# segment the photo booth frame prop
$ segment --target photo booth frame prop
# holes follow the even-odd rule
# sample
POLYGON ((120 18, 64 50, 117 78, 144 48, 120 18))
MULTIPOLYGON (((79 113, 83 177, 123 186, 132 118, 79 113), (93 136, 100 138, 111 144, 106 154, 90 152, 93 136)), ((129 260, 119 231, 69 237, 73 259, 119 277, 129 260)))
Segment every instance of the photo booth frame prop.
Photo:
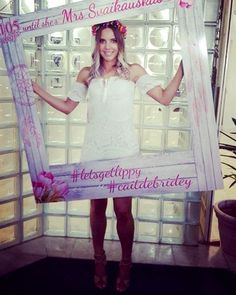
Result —
POLYGON ((159 0, 111 1, 105 0, 101 1, 83 1, 20 16, 0 19, 0 41, 4 56, 17 113, 20 133, 23 140, 36 202, 51 202, 78 199, 87 199, 107 197, 131 196, 177 192, 204 191, 219 189, 223 187, 218 148, 218 144, 208 63, 207 49, 201 1, 195 1, 159 0), (177 8, 187 95, 189 102, 189 115, 191 119, 191 123, 193 142, 193 150, 184 152, 173 152, 153 155, 124 158, 114 160, 94 161, 74 164, 49 166, 40 123, 37 113, 30 75, 25 62, 22 37, 44 35, 52 32, 70 29, 80 26, 88 26, 110 20, 125 18, 160 9, 177 8))

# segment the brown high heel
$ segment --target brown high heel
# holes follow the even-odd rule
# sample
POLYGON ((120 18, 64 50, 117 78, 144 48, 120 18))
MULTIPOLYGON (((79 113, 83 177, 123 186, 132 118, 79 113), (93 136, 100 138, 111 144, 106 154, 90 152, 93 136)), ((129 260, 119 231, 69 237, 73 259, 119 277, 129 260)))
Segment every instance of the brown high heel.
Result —
POLYGON ((119 272, 116 283, 116 291, 119 292, 124 292, 129 288, 130 282, 130 273, 132 265, 131 261, 130 260, 126 261, 127 260, 122 260, 119 265, 119 272))
POLYGON ((105 251, 103 251, 103 253, 99 255, 94 254, 95 264, 95 268, 94 283, 97 288, 103 290, 101 289, 105 289, 107 285, 107 280, 106 269, 106 258, 105 251))

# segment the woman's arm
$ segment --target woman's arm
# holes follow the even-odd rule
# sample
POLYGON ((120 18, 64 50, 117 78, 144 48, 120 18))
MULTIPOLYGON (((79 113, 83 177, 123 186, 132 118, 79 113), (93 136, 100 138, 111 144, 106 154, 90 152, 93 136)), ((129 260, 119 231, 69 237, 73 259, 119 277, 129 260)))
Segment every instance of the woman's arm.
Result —
POLYGON ((162 104, 167 105, 169 105, 174 97, 175 97, 176 93, 179 88, 181 82, 184 75, 183 71, 182 60, 181 62, 176 73, 173 78, 165 89, 163 89, 159 86, 156 87, 150 90, 149 90, 147 94, 151 96, 154 99, 162 104))
MULTIPOLYGON (((183 69, 182 60, 173 78, 165 89, 163 89, 158 85, 147 92, 147 94, 153 98, 155 100, 164 105, 169 105, 172 100, 176 94, 177 90, 178 90, 184 74, 183 69)), ((136 75, 135 81, 147 72, 140 66, 135 65, 135 69, 136 75)))
POLYGON ((74 109, 78 104, 78 102, 73 101, 68 98, 65 100, 63 100, 50 94, 46 91, 38 84, 36 82, 32 82, 33 91, 42 99, 46 102, 51 106, 61 112, 68 114, 74 110, 74 109))
MULTIPOLYGON (((50 94, 46 91, 38 84, 36 82, 32 82, 33 91, 46 102, 54 108, 61 112, 65 113, 66 114, 70 114, 79 103, 79 102, 74 101, 67 97, 65 100, 63 100, 57 97, 50 94)), ((80 71, 80 72, 77 77, 77 82, 84 83, 85 83, 88 75, 88 70, 89 69, 85 68, 80 71)))

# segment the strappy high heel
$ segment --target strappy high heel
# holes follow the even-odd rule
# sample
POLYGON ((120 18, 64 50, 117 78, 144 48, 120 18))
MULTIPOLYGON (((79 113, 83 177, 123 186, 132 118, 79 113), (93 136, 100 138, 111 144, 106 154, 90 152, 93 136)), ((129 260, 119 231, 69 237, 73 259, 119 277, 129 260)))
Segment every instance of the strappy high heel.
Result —
POLYGON ((105 251, 103 251, 103 253, 99 255, 94 254, 95 264, 95 268, 94 283, 97 288, 103 290, 101 289, 105 289, 107 285, 106 265, 106 258, 105 251))
POLYGON ((131 261, 128 261, 122 260, 119 265, 119 272, 116 283, 116 291, 119 292, 124 292, 129 288, 130 282, 130 274, 132 265, 131 261))

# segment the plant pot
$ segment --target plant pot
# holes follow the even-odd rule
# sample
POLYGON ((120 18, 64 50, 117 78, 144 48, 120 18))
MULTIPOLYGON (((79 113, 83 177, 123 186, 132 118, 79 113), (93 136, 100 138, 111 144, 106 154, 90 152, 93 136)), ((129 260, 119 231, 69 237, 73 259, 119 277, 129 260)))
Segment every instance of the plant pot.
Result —
POLYGON ((225 200, 219 202, 214 205, 214 209, 217 217, 218 219, 218 225, 220 237, 221 247, 223 251, 224 252, 232 256, 236 257, 236 200, 225 200))

